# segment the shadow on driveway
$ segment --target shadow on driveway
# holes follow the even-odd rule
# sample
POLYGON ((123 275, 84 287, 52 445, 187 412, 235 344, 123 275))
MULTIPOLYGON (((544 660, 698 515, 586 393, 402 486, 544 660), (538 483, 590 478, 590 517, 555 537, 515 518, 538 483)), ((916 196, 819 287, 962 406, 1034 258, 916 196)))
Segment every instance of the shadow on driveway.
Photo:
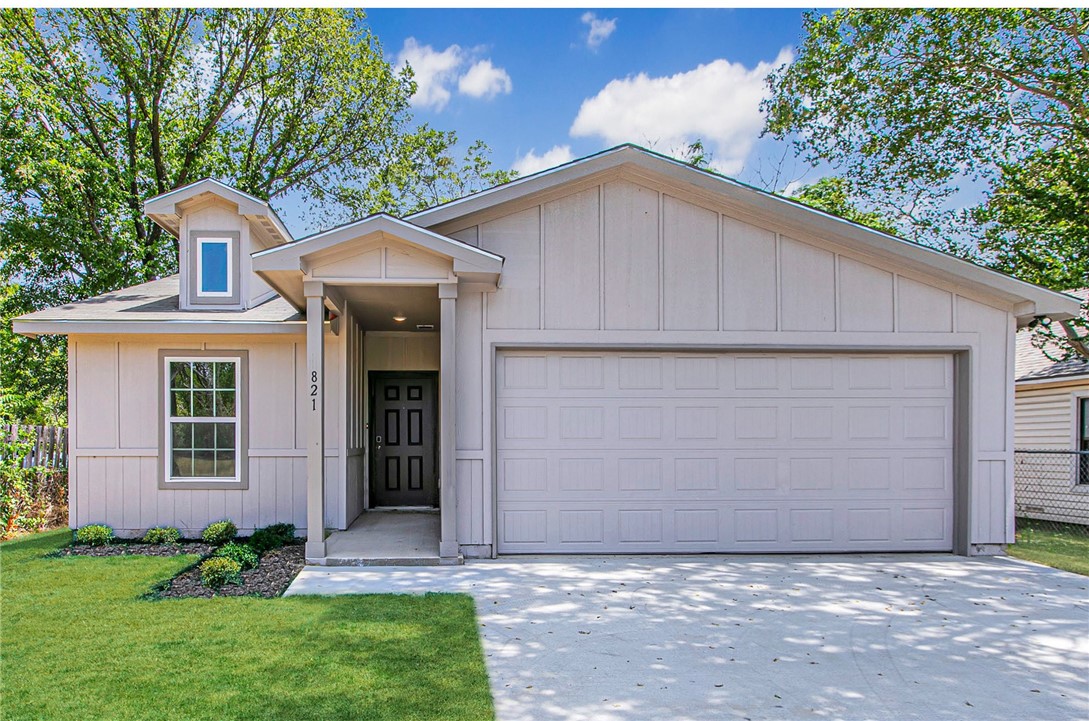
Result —
POLYGON ((1003 719, 1065 720, 1089 717, 1089 578, 1007 558, 965 558, 942 554, 877 554, 861 555, 790 556, 531 557, 471 562, 462 567, 305 569, 288 593, 465 592, 475 597, 497 714, 501 721, 565 719, 623 720, 642 719, 1003 719))

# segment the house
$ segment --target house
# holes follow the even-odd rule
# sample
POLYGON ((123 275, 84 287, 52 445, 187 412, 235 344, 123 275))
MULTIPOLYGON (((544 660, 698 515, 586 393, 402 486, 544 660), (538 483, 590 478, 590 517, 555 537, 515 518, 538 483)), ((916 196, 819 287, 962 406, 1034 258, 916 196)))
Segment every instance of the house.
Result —
MULTIPOLYGON (((1057 353, 1048 354, 1032 345, 1032 333, 1026 329, 1017 334, 1016 347, 1014 443, 1016 449, 1015 482, 1016 515, 1020 517, 1089 525, 1089 457, 1071 451, 1089 451, 1089 359, 1077 357, 1056 361, 1057 353)), ((1089 297, 1089 289, 1078 289, 1069 294, 1084 300, 1089 297)))
POLYGON ((129 535, 160 523, 192 531, 227 516, 246 529, 289 520, 307 533, 306 557, 322 562, 327 534, 380 507, 439 507, 442 559, 525 553, 931 551, 995 554, 1013 539, 1013 367, 1015 330, 1038 316, 1073 317, 1079 301, 916 244, 886 235, 633 146, 622 146, 400 219, 381 214, 295 240, 266 203, 210 179, 147 200, 145 214, 179 239, 181 274, 16 319, 18 333, 69 335, 73 526, 102 521, 129 535))

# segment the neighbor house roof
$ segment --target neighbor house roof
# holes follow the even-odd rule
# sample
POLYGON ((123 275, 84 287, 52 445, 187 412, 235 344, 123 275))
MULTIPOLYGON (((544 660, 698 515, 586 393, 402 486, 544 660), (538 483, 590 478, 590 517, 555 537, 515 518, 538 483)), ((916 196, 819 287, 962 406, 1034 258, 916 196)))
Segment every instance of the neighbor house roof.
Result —
POLYGON ((933 248, 875 230, 782 196, 759 189, 718 174, 632 144, 625 144, 407 216, 406 220, 418 225, 443 231, 457 231, 460 225, 471 224, 465 217, 508 203, 514 203, 530 195, 547 192, 558 186, 623 168, 635 173, 666 178, 688 189, 713 193, 726 201, 771 217, 779 224, 822 236, 862 253, 881 256, 927 273, 932 273, 1002 298, 1019 306, 1014 313, 1022 325, 1039 315, 1048 315, 1057 320, 1077 316, 1080 303, 1068 296, 1024 281, 933 248))
MULTIPOLYGON (((1075 357, 1060 361, 1053 360, 1041 349, 1032 344, 1033 332, 1027 328, 1018 332, 1016 340, 1016 382, 1039 382, 1062 379, 1074 379, 1081 376, 1089 376, 1089 358, 1075 357)), ((1069 295, 1085 300, 1089 298, 1089 288, 1067 291, 1069 295)), ((1049 348, 1051 355, 1058 357, 1061 352, 1057 345, 1052 344, 1049 348)))
POLYGON ((79 301, 23 315, 17 319, 17 331, 24 334, 52 333, 109 332, 115 327, 122 333, 164 333, 215 332, 218 328, 225 332, 238 331, 243 327, 250 332, 263 331, 271 333, 290 332, 293 325, 302 333, 306 320, 284 299, 275 297, 255 307, 244 310, 179 310, 179 275, 171 276, 79 301))

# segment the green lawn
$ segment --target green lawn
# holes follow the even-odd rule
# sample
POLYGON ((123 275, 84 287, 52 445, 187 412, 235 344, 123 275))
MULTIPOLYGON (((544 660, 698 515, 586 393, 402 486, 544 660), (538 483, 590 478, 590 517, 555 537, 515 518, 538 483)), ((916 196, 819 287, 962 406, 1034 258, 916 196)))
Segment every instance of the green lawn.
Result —
POLYGON ((301 597, 271 599, 231 598, 148 601, 139 598, 149 587, 193 562, 195 557, 41 558, 70 538, 66 530, 0 543, 0 719, 141 719, 264 719, 492 719, 494 715, 472 599, 465 595, 301 597))
POLYGON ((1017 544, 1008 547, 1008 554, 1018 558, 1089 576, 1089 530, 1082 526, 1017 519, 1017 544))

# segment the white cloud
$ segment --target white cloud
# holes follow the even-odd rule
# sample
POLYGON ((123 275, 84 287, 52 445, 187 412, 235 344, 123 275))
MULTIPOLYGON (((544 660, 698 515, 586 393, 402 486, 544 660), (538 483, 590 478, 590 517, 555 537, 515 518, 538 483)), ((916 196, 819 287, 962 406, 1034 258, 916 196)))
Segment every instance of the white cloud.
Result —
POLYGON ((509 94, 512 90, 512 81, 505 69, 494 67, 490 59, 486 59, 475 62, 459 80, 458 87, 460 93, 476 98, 492 98, 499 94, 509 94))
POLYGON ((522 176, 528 175, 560 165, 575 159, 569 145, 557 145, 537 156, 534 148, 516 160, 511 168, 522 176))
POLYGON ((591 12, 586 12, 581 17, 581 22, 589 26, 587 38, 587 45, 590 49, 595 50, 606 40, 609 38, 616 28, 617 22, 617 18, 606 19, 597 17, 595 13, 591 12))
POLYGON ((489 59, 475 61, 476 51, 464 49, 456 43, 439 52, 429 45, 422 45, 413 37, 408 37, 397 57, 397 67, 411 66, 418 89, 411 100, 415 106, 441 112, 452 97, 452 87, 456 84, 459 93, 476 98, 491 98, 500 93, 509 94, 512 90, 512 80, 503 68, 495 67, 489 59), (462 73, 462 69, 471 63, 468 71, 462 73))
POLYGON ((663 149, 681 148, 699 138, 713 154, 712 165, 718 171, 729 174, 739 173, 763 126, 764 119, 758 107, 766 92, 765 78, 771 70, 791 61, 793 57, 789 48, 784 48, 772 62, 760 62, 753 69, 722 59, 667 77, 649 77, 645 73, 611 81, 595 96, 584 100, 570 130, 573 137, 597 136, 612 144, 633 142, 663 149))
POLYGON ((412 102, 421 107, 442 111, 452 95, 446 85, 457 78, 457 71, 462 62, 462 49, 457 45, 452 45, 440 52, 428 45, 420 45, 413 36, 405 40, 404 45, 397 58, 397 65, 402 67, 406 64, 412 68, 417 89, 412 102))

